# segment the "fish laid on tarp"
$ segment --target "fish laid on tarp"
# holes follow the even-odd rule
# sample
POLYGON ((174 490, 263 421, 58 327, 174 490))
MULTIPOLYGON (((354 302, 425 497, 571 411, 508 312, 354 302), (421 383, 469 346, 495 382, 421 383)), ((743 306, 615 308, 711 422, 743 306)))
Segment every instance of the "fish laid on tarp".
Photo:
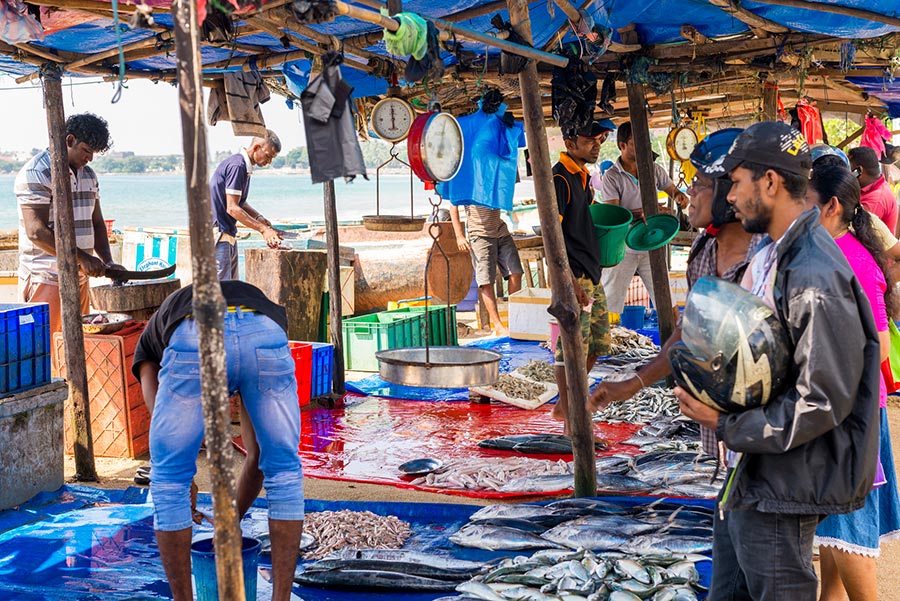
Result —
POLYGON ((381 516, 368 511, 357 512, 348 510, 307 513, 304 520, 304 532, 314 538, 317 544, 313 549, 303 554, 304 559, 319 559, 335 551, 347 548, 386 549, 399 549, 412 533, 409 524, 394 516, 381 516))
MULTIPOLYGON (((412 480, 411 484, 438 488, 500 491, 512 481, 526 477, 549 475, 572 474, 572 464, 562 460, 554 461, 516 456, 494 457, 455 459, 445 462, 442 467, 425 476, 412 480)), ((513 492, 524 492, 515 489, 507 490, 513 492)))
MULTIPOLYGON (((672 390, 654 386, 650 386, 641 390, 630 399, 620 402, 612 403, 603 410, 594 413, 592 418, 594 422, 625 423, 649 423, 661 417, 677 417, 680 413, 679 403, 672 390)), ((611 376, 605 380, 613 380, 611 376)))
POLYGON ((295 574, 294 582, 303 586, 355 590, 369 590, 376 589, 401 590, 445 591, 454 590, 460 581, 424 577, 406 573, 375 570, 336 569, 332 570, 307 570, 295 574))
POLYGON ((470 561, 437 555, 404 550, 360 549, 346 549, 340 552, 332 554, 306 567, 305 571, 340 570, 377 571, 400 572, 413 575, 448 580, 456 579, 461 580, 470 578, 484 569, 484 564, 480 562, 470 561))
POLYGON ((534 533, 523 531, 509 527, 474 524, 465 525, 449 537, 450 541, 461 546, 491 550, 520 550, 562 547, 534 533))
MULTIPOLYGON (((571 454, 573 450, 571 438, 564 435, 554 434, 527 434, 523 435, 513 435, 483 440, 478 443, 479 447, 488 449, 513 451, 522 453, 541 454, 571 454)), ((602 441, 596 441, 594 447, 601 450, 607 448, 608 444, 602 441)))

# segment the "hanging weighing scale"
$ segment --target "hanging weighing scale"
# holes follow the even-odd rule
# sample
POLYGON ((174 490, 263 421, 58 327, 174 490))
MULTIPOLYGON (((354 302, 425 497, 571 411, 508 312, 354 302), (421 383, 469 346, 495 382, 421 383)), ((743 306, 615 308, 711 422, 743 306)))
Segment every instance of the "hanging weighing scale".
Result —
MULTIPOLYGON (((489 386, 497 381, 501 354, 486 349, 452 346, 431 346, 430 320, 428 316, 429 290, 429 272, 432 260, 437 250, 447 263, 445 302, 452 305, 450 259, 438 240, 444 228, 437 221, 438 209, 442 201, 439 195, 436 200, 428 199, 432 206, 432 222, 427 230, 434 242, 425 267, 425 347, 391 349, 376 352, 381 378, 392 383, 409 386, 441 388, 467 388, 475 386, 489 386)), ((426 190, 433 190, 435 182, 453 179, 462 165, 464 143, 461 129, 455 118, 448 113, 443 113, 434 103, 431 112, 418 116, 411 126, 407 143, 411 169, 425 184, 426 190)), ((451 339, 452 319, 447 319, 447 340, 451 339)))
POLYGON ((425 223, 425 217, 414 216, 413 197, 413 171, 409 163, 399 158, 398 143, 407 138, 416 116, 411 105, 403 99, 395 95, 399 93, 399 88, 391 87, 388 92, 388 96, 379 101, 372 110, 370 123, 373 131, 382 139, 392 143, 388 160, 376 167, 376 214, 362 217, 365 229, 376 231, 420 231, 425 223), (380 170, 395 160, 410 169, 410 215, 381 215, 380 210, 380 170))

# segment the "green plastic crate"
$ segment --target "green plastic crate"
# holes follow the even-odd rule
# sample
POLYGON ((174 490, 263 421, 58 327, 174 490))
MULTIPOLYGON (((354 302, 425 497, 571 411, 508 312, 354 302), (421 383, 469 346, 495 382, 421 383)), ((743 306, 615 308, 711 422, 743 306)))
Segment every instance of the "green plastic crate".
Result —
POLYGON ((377 351, 399 348, 423 346, 424 342, 424 314, 403 314, 383 312, 342 320, 343 350, 346 370, 378 372, 379 366, 375 355, 377 351))
MULTIPOLYGON (((457 326, 456 305, 449 305, 449 313, 447 305, 428 305, 429 321, 429 343, 433 346, 459 346, 457 326), (447 339, 447 323, 450 319, 450 340, 447 339)), ((406 307, 386 312, 386 313, 403 315, 424 314, 427 309, 423 306, 416 306, 412 307, 406 307)), ((424 345, 424 338, 422 344, 424 345)))

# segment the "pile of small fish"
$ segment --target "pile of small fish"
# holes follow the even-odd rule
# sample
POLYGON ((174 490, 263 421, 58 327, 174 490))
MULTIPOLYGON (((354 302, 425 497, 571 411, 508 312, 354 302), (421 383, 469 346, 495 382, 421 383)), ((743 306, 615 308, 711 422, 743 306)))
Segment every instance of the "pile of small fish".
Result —
POLYGON ((460 546, 492 550, 566 549, 574 550, 609 551, 613 550, 634 554, 705 553, 712 549, 712 514, 710 509, 692 506, 676 505, 662 501, 640 506, 626 507, 594 499, 575 498, 558 501, 545 506, 528 504, 487 506, 473 514, 468 522, 450 537, 450 541, 460 546))
POLYGON ((523 378, 519 378, 506 374, 501 374, 496 383, 490 387, 500 392, 510 398, 531 401, 539 399, 541 395, 547 392, 548 387, 540 382, 533 382, 523 378))
MULTIPOLYGON (((478 447, 496 450, 507 450, 521 453, 544 454, 573 454, 572 439, 564 435, 554 434, 525 434, 523 435, 513 435, 483 440, 478 443, 478 447)), ((597 440, 595 444, 595 449, 602 450, 608 448, 608 442, 597 440)))
POLYGON ((698 592, 707 590, 700 585, 700 576, 696 563, 709 560, 705 556, 693 554, 663 554, 647 556, 632 556, 617 552, 595 554, 588 550, 571 551, 548 550, 535 552, 531 557, 521 556, 504 560, 495 568, 456 587, 461 596, 443 597, 435 601, 468 600, 501 601, 525 600, 602 601, 637 601, 644 599, 655 601, 696 601, 698 592))
POLYGON ((487 567, 481 562, 467 561, 449 557, 403 550, 393 551, 366 549, 350 549, 332 554, 295 572, 294 581, 300 585, 326 588, 371 590, 375 589, 452 591, 458 585, 485 571, 487 567))
POLYGON ((639 334, 633 330, 618 326, 612 326, 610 330, 611 344, 610 355, 620 355, 628 353, 631 351, 645 351, 653 355, 659 352, 659 347, 655 345, 649 337, 639 334))
POLYGON ((534 381, 552 383, 556 382, 553 365, 545 361, 533 360, 527 364, 516 369, 514 372, 534 381))
POLYGON ((700 434, 699 425, 689 418, 679 415, 674 417, 662 418, 657 418, 653 423, 645 425, 644 427, 622 443, 639 447, 646 452, 657 450, 686 451, 694 450, 699 453, 701 449, 699 438, 700 434))
POLYGON ((335 551, 346 549, 399 549, 412 534, 409 524, 394 516, 381 516, 368 511, 359 512, 347 510, 306 513, 304 521, 304 533, 313 537, 317 543, 314 549, 302 555, 306 559, 319 559, 335 551))
POLYGON ((695 452, 652 451, 637 456, 617 455, 598 458, 596 464, 598 473, 607 477, 615 475, 636 479, 653 488, 651 494, 663 496, 680 496, 696 498, 711 498, 717 495, 723 483, 724 471, 718 469, 716 458, 708 455, 699 455, 695 452))
POLYGON ((654 386, 643 389, 630 399, 622 402, 611 403, 607 408, 594 414, 593 421, 597 422, 624 423, 649 423, 661 417, 676 417, 680 415, 679 403, 672 390, 654 386))
MULTIPOLYGON (((411 481, 411 484, 450 489, 489 490, 505 492, 523 492, 530 491, 529 485, 533 479, 558 478, 562 476, 570 481, 574 479, 571 464, 561 460, 553 461, 512 456, 508 457, 473 458, 450 460, 433 472, 411 481)), ((547 491, 564 490, 572 486, 556 488, 546 488, 547 491)))

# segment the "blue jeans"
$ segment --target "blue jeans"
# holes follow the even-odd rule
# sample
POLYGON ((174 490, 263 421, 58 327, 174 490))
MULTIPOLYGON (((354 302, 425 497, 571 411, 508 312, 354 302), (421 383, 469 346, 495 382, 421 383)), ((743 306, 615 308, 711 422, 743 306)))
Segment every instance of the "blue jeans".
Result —
POLYGON ((815 601, 817 597, 817 576, 812 563, 813 537, 821 516, 767 513, 750 510, 726 511, 722 520, 716 510, 714 522, 713 569, 711 586, 708 597, 709 601, 815 601))
MULTIPOLYGON (((238 310, 225 314, 225 348, 229 393, 239 392, 254 428, 260 449, 259 468, 263 472, 270 520, 302 520, 304 516, 302 473, 299 455, 300 419, 293 360, 290 355, 284 330, 263 314, 238 310)), ((151 491, 154 510, 154 528, 171 532, 192 526, 189 492, 192 479, 196 473, 196 459, 204 434, 204 425, 200 391, 198 340, 196 324, 193 319, 186 319, 175 330, 164 353, 159 378, 159 387, 151 421, 150 442, 152 472, 151 491)))
POLYGON ((227 280, 239 279, 239 266, 237 245, 226 242, 218 242, 215 247, 217 270, 217 276, 220 281, 227 280))

